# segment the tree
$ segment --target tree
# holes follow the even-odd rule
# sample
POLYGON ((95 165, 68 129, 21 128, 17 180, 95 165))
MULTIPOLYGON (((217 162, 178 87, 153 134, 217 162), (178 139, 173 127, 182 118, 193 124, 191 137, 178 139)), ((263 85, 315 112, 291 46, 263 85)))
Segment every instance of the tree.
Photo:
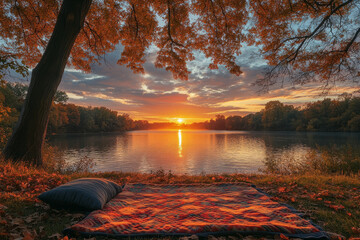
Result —
MULTIPOLYGON (((357 31, 349 38, 352 32, 341 26, 344 36, 333 46, 345 46, 339 54, 335 48, 328 48, 331 58, 323 58, 321 54, 302 54, 308 40, 319 39, 320 43, 324 42, 321 33, 329 33, 325 30, 317 31, 308 37, 301 36, 292 41, 291 35, 293 32, 288 30, 292 22, 296 23, 305 17, 316 20, 323 17, 327 24, 320 24, 320 29, 334 21, 333 16, 340 16, 350 22, 351 13, 356 7, 357 1, 339 1, 329 0, 329 4, 321 2, 319 6, 312 2, 314 9, 299 0, 282 1, 210 0, 93 0, 2 0, 0 4, 0 45, 10 53, 23 60, 26 65, 33 67, 30 86, 19 121, 3 153, 7 159, 22 160, 38 165, 42 164, 41 151, 50 109, 56 90, 60 82, 66 64, 85 71, 90 71, 92 62, 99 62, 104 54, 115 49, 120 42, 124 49, 118 62, 127 66, 137 73, 144 72, 143 64, 146 59, 146 50, 154 44, 158 49, 155 65, 171 72, 175 78, 186 80, 189 74, 186 63, 194 59, 193 52, 199 51, 212 60, 208 68, 214 69, 223 64, 232 74, 241 75, 241 70, 236 61, 236 56, 240 54, 242 45, 246 42, 263 44, 269 64, 276 66, 276 57, 282 60, 280 66, 287 62, 298 62, 300 67, 293 63, 292 68, 305 72, 311 70, 323 78, 326 74, 317 68, 306 68, 307 59, 314 60, 319 59, 321 68, 332 64, 331 59, 337 63, 339 58, 341 65, 339 69, 347 68, 356 69, 350 61, 358 52, 357 31), (280 53, 276 48, 278 28, 281 39, 290 35, 289 40, 280 43, 280 53), (288 46, 295 45, 288 50, 298 50, 293 61, 286 57, 288 46), (246 28, 250 16, 256 19, 253 30, 246 28), (268 20, 269 16, 275 20, 268 20)), ((257 129, 259 116, 255 115, 254 121, 257 129)), ((336 72, 331 68, 324 68, 328 73, 336 72)))
POLYGON ((9 53, 2 50, 0 50, 0 81, 4 80, 6 75, 10 75, 10 70, 12 70, 21 75, 25 78, 28 74, 28 70, 26 66, 22 63, 19 63, 16 58, 16 55, 12 54, 9 53))
POLYGON ((264 111, 263 109, 262 122, 265 129, 270 130, 295 130, 296 128, 296 120, 299 118, 297 110, 291 105, 285 105, 282 103, 278 101, 271 101, 267 103, 266 103, 264 111))
POLYGON ((149 127, 149 122, 146 120, 136 120, 133 122, 133 126, 134 125, 132 129, 135 130, 139 130, 148 129, 149 127))
POLYGON ((359 13, 360 1, 356 0, 256 0, 248 2, 252 8, 254 24, 250 31, 257 37, 253 42, 260 46, 270 66, 264 77, 256 81, 267 91, 270 86, 280 81, 288 80, 296 84, 302 84, 313 81, 320 81, 325 90, 332 86, 337 82, 344 81, 359 81, 360 77, 360 28, 359 13))
POLYGON ((55 94, 54 98, 54 102, 59 103, 65 104, 68 100, 69 98, 66 93, 67 92, 61 91, 57 91, 55 94))
POLYGON ((104 53, 115 49, 116 44, 121 43, 124 49, 119 61, 120 64, 125 64, 135 72, 144 72, 142 65, 145 61, 145 51, 151 44, 155 44, 159 49, 155 65, 172 72, 175 78, 187 79, 189 73, 187 69, 186 62, 193 59, 192 50, 199 50, 212 59, 211 68, 217 68, 218 64, 224 64, 232 74, 241 74, 240 68, 235 62, 235 54, 239 53, 241 42, 243 36, 242 31, 246 23, 245 0, 240 1, 236 0, 223 1, 201 0, 194 2, 183 0, 151 0, 146 1, 138 0, 118 1, 64 0, 36 1, 32 0, 16 1, 5 0, 0 2, 1 37, 6 40, 10 40, 13 52, 29 66, 36 66, 32 72, 30 87, 26 99, 18 124, 4 150, 5 157, 9 159, 26 161, 37 165, 42 165, 42 157, 41 152, 52 100, 59 84, 67 61, 71 51, 70 65, 86 71, 90 71, 90 63, 99 60, 104 53), (198 21, 190 22, 190 13, 199 15, 198 21), (161 17, 165 23, 162 27, 157 22, 157 16, 161 17))
POLYGON ((1 85, 0 88, 0 92, 3 94, 4 98, 3 102, 7 107, 14 108, 19 111, 20 111, 24 100, 24 96, 26 91, 27 91, 22 84, 18 83, 16 83, 16 84, 3 81, 2 87, 1 85))
POLYGON ((93 131, 97 128, 96 127, 94 119, 92 112, 92 108, 88 107, 88 108, 81 107, 79 108, 80 116, 80 126, 81 132, 88 132, 93 131))
POLYGON ((360 131, 360 115, 357 115, 354 117, 350 120, 349 119, 348 126, 351 131, 360 131))
POLYGON ((241 130, 242 128, 242 117, 240 116, 230 116, 226 118, 226 130, 241 130))
MULTIPOLYGON (((133 120, 132 120, 128 114, 123 114, 118 116, 117 117, 118 129, 124 131, 128 130, 132 130, 135 126, 135 124, 133 120)), ((148 123, 147 121, 139 121, 138 123, 142 124, 143 128, 144 127, 149 124, 148 123)))
POLYGON ((226 128, 226 120, 224 115, 219 114, 214 117, 216 117, 215 122, 215 124, 214 129, 217 130, 225 130, 226 128))
POLYGON ((78 127, 80 123, 80 114, 79 109, 76 105, 72 104, 67 104, 66 107, 68 119, 69 120, 68 125, 68 129, 74 129, 78 128, 78 127))
MULTIPOLYGON (((1 91, 0 92, 0 147, 3 146, 4 143, 7 136, 5 129, 2 126, 1 128, 1 124, 4 119, 9 117, 9 113, 11 109, 10 108, 3 105, 4 99, 5 101, 5 96, 3 95, 1 91)), ((4 83, 0 81, 0 85, 3 85, 4 83)))
MULTIPOLYGON (((31 81, 25 102, 18 123, 3 152, 7 159, 21 160, 38 165, 42 165, 42 148, 49 116, 52 101, 62 77, 63 72, 69 55, 76 38, 83 24, 91 3, 91 1, 83 0, 65 0, 61 6, 53 33, 39 62, 32 72, 31 81)), ((17 11, 21 23, 23 23, 23 19, 20 14, 26 14, 24 10, 25 2, 21 2, 15 1, 14 6, 10 6, 11 12, 14 16, 17 11)), ((9 1, 1 1, 2 13, 1 19, 6 22, 12 19, 11 15, 7 17, 3 10, 9 8, 9 1)), ((26 32, 25 26, 20 24, 20 32, 26 32)), ((34 6, 35 2, 30 2, 30 7, 34 6)), ((4 29, 11 33, 12 29, 4 29)), ((29 39, 24 36, 25 41, 29 39)), ((26 43, 20 45, 27 45, 26 43)), ((52 15, 47 12, 46 14, 52 15)))
POLYGON ((64 127, 65 125, 69 124, 69 119, 67 113, 66 105, 60 104, 52 104, 52 105, 49 116, 48 125, 48 130, 51 134, 52 133, 58 132, 59 129, 64 127))

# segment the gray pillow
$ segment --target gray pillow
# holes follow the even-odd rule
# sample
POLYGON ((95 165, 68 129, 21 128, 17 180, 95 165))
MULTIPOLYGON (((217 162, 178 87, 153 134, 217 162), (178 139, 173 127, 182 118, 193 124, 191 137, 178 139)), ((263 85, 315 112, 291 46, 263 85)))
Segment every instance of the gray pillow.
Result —
POLYGON ((53 189, 43 193, 38 196, 39 199, 49 204, 53 207, 58 208, 62 208, 76 210, 81 210, 90 211, 95 210, 102 209, 105 204, 119 193, 121 192, 123 187, 111 181, 105 179, 97 178, 80 178, 59 186, 53 189))

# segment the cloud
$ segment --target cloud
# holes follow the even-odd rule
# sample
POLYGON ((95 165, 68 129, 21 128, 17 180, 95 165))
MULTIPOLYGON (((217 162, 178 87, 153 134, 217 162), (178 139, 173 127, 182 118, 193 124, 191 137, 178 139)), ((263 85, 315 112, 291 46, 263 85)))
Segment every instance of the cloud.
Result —
MULTIPOLYGON (((179 117, 200 120, 207 120, 216 114, 233 115, 242 115, 261 110, 268 101, 279 100, 287 104, 300 105, 310 101, 319 100, 318 96, 322 92, 314 85, 300 86, 296 87, 289 85, 282 88, 276 87, 267 94, 258 94, 260 88, 253 85, 256 79, 260 78, 266 66, 265 61, 258 57, 255 47, 244 47, 242 55, 236 59, 243 72, 242 76, 233 76, 222 65, 216 70, 211 70, 207 67, 211 61, 201 53, 195 52, 195 60, 187 64, 191 73, 188 81, 175 80, 170 72, 155 67, 153 63, 156 56, 153 50, 148 52, 147 61, 144 65, 145 74, 135 74, 129 69, 116 63, 120 55, 121 47, 105 56, 106 61, 99 65, 93 64, 91 75, 72 69, 66 69, 60 87, 68 93, 70 102, 85 106, 104 106, 120 112, 127 113, 135 119, 145 119, 151 121, 163 121, 179 117)), ((329 97, 334 97, 345 91, 351 92, 354 88, 348 87, 341 87, 329 97)))
MULTIPOLYGON (((241 55, 236 58, 236 62, 240 65, 243 72, 241 76, 231 75, 224 66, 220 66, 215 70, 208 69, 211 59, 206 58, 204 54, 198 51, 194 52, 195 60, 187 63, 188 68, 191 73, 188 81, 175 80, 170 72, 154 67, 156 56, 157 48, 152 46, 147 52, 147 60, 144 66, 145 74, 135 74, 125 66, 118 65, 117 60, 121 57, 122 47, 120 44, 115 51, 106 54, 101 64, 93 64, 91 73, 87 74, 79 70, 66 67, 59 89, 68 92, 69 102, 84 106, 104 106, 122 113, 128 113, 133 119, 145 119, 151 121, 163 121, 179 117, 191 119, 195 121, 210 119, 216 114, 233 115, 244 115, 261 110, 268 101, 279 100, 286 104, 300 106, 306 103, 323 99, 319 85, 313 83, 302 86, 293 86, 289 84, 282 86, 274 86, 270 92, 265 94, 259 94, 260 87, 254 86, 254 82, 261 77, 263 72, 267 66, 265 61, 261 58, 257 48, 253 46, 243 46, 241 55)), ((344 92, 351 93, 359 89, 349 82, 334 88, 327 97, 335 98, 344 92)), ((29 82, 30 76, 26 81, 13 70, 7 78, 11 81, 29 82)))

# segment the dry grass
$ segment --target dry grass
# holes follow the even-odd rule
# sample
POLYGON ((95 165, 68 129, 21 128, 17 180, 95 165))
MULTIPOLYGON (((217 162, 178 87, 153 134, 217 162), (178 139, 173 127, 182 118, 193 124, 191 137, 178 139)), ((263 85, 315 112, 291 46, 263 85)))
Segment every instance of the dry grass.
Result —
POLYGON ((28 233, 40 239, 45 239, 54 234, 53 240, 57 238, 60 230, 69 225, 79 220, 81 216, 53 210, 37 199, 38 194, 70 180, 82 177, 98 177, 110 179, 119 183, 164 183, 168 184, 183 183, 244 182, 253 183, 272 196, 274 200, 290 204, 299 210, 305 213, 305 216, 321 226, 327 231, 334 232, 349 237, 360 237, 360 176, 355 174, 350 176, 342 175, 307 174, 293 175, 255 174, 251 175, 239 174, 205 174, 193 176, 189 175, 177 175, 161 170, 149 174, 116 172, 96 173, 87 172, 70 174, 50 173, 43 169, 38 169, 21 164, 14 164, 10 162, 0 161, 0 219, 3 223, 0 228, 0 238, 10 239, 14 236, 24 236, 28 233), (15 230, 18 235, 11 235, 15 230))

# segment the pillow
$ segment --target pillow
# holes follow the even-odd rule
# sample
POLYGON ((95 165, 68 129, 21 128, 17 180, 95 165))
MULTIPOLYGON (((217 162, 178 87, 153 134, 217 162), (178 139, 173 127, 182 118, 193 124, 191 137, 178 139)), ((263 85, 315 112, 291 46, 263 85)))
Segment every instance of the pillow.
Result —
POLYGON ((105 179, 97 178, 80 178, 59 186, 53 189, 43 193, 38 196, 39 199, 47 203, 51 206, 55 208, 62 208, 76 210, 81 210, 90 211, 95 210, 102 209, 105 204, 119 193, 121 192, 123 187, 111 181, 105 179))

